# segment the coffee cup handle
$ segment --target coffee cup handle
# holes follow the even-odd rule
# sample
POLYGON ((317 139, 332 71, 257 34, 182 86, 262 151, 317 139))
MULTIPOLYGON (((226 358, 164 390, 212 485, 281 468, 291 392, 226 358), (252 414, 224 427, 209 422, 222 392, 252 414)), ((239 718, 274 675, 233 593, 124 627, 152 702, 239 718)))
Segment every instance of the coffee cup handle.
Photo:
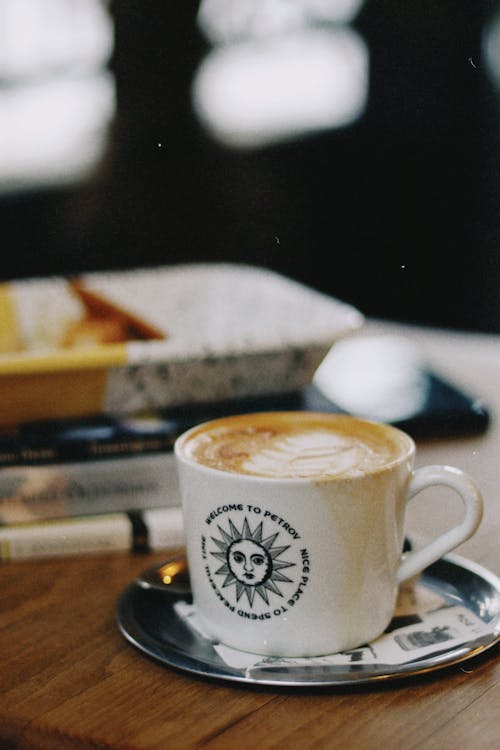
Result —
POLYGON ((481 494, 469 476, 461 470, 450 466, 438 465, 430 465, 414 471, 407 490, 407 497, 408 501, 427 487, 439 485, 445 485, 456 491, 463 501, 465 512, 462 522, 445 532, 429 544, 418 550, 405 554, 397 574, 397 582, 402 582, 415 575, 466 540, 474 534, 482 519, 483 505, 481 494))

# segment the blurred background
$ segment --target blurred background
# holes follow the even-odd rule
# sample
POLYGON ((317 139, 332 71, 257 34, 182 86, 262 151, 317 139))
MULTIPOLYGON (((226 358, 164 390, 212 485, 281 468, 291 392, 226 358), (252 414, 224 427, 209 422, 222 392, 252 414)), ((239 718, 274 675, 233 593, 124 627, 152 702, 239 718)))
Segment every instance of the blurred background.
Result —
POLYGON ((368 316, 445 327, 500 332, 500 11, 498 2, 471 0, 427 0, 405 3, 383 0, 0 0, 0 176, 1 280, 191 261, 245 262, 273 269, 353 304, 368 316))

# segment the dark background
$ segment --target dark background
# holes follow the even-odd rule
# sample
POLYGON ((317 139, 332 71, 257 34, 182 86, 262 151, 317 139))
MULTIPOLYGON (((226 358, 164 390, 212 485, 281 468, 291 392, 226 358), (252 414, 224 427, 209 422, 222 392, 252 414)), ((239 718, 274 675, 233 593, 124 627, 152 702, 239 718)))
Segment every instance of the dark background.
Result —
POLYGON ((50 189, 0 195, 0 218, 3 240, 1 278, 5 279, 103 269, 205 260, 246 262, 277 270, 353 304, 367 315, 437 326, 500 332, 500 253, 499 86, 485 68, 482 39, 497 10, 496 3, 473 0, 430 0, 402 3, 391 0, 367 0, 353 25, 369 45, 370 83, 368 109, 354 124, 277 146, 237 152, 214 142, 192 114, 190 94, 191 77, 209 46, 195 25, 197 3, 190 0, 119 0, 111 3, 116 39, 111 66, 116 78, 118 105, 106 158, 93 178, 67 189, 50 189))

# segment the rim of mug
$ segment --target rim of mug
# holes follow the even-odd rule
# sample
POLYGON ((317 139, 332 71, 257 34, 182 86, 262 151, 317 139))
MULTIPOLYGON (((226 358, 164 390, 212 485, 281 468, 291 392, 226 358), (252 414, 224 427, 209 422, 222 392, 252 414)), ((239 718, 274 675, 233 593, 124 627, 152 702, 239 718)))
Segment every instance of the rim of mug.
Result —
POLYGON ((224 476, 250 481, 310 484, 315 483, 327 483, 339 481, 354 481, 386 472, 402 464, 415 455, 416 449, 415 441, 408 433, 393 425, 383 422, 379 422, 339 412, 300 411, 285 410, 275 410, 271 411, 237 413, 208 420, 198 423, 179 435, 174 444, 174 454, 182 462, 210 475, 224 476), (401 444, 401 451, 399 455, 381 466, 357 472, 326 476, 322 475, 302 477, 291 477, 262 475, 217 468, 203 463, 188 455, 183 450, 184 446, 196 432, 205 430, 211 426, 228 420, 255 416, 264 417, 277 414, 288 415, 309 415, 313 417, 342 417, 349 421, 355 422, 387 431, 397 437, 401 444))

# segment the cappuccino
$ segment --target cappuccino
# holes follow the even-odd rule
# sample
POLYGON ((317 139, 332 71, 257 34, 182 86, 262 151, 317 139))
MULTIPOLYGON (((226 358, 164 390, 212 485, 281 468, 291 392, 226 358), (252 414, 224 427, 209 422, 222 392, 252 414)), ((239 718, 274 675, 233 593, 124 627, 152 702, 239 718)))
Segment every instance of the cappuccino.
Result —
POLYGON ((385 425, 358 420, 344 415, 309 412, 270 412, 232 416, 211 421, 189 431, 182 440, 182 448, 185 456, 202 465, 226 472, 281 479, 294 478, 325 479, 354 476, 378 471, 411 453, 414 445, 408 436, 396 429, 385 425))
POLYGON ((414 576, 471 536, 479 524, 482 508, 480 496, 469 477, 451 466, 425 466, 413 471, 415 445, 410 437, 396 428, 339 414, 276 411, 219 418, 188 430, 174 444, 180 483, 189 572, 194 606, 206 633, 216 641, 237 649, 270 656, 309 657, 353 649, 378 637, 387 627, 393 615, 399 583, 414 576), (407 503, 424 489, 441 483, 459 493, 465 510, 462 522, 446 531, 429 544, 402 556, 407 503))

